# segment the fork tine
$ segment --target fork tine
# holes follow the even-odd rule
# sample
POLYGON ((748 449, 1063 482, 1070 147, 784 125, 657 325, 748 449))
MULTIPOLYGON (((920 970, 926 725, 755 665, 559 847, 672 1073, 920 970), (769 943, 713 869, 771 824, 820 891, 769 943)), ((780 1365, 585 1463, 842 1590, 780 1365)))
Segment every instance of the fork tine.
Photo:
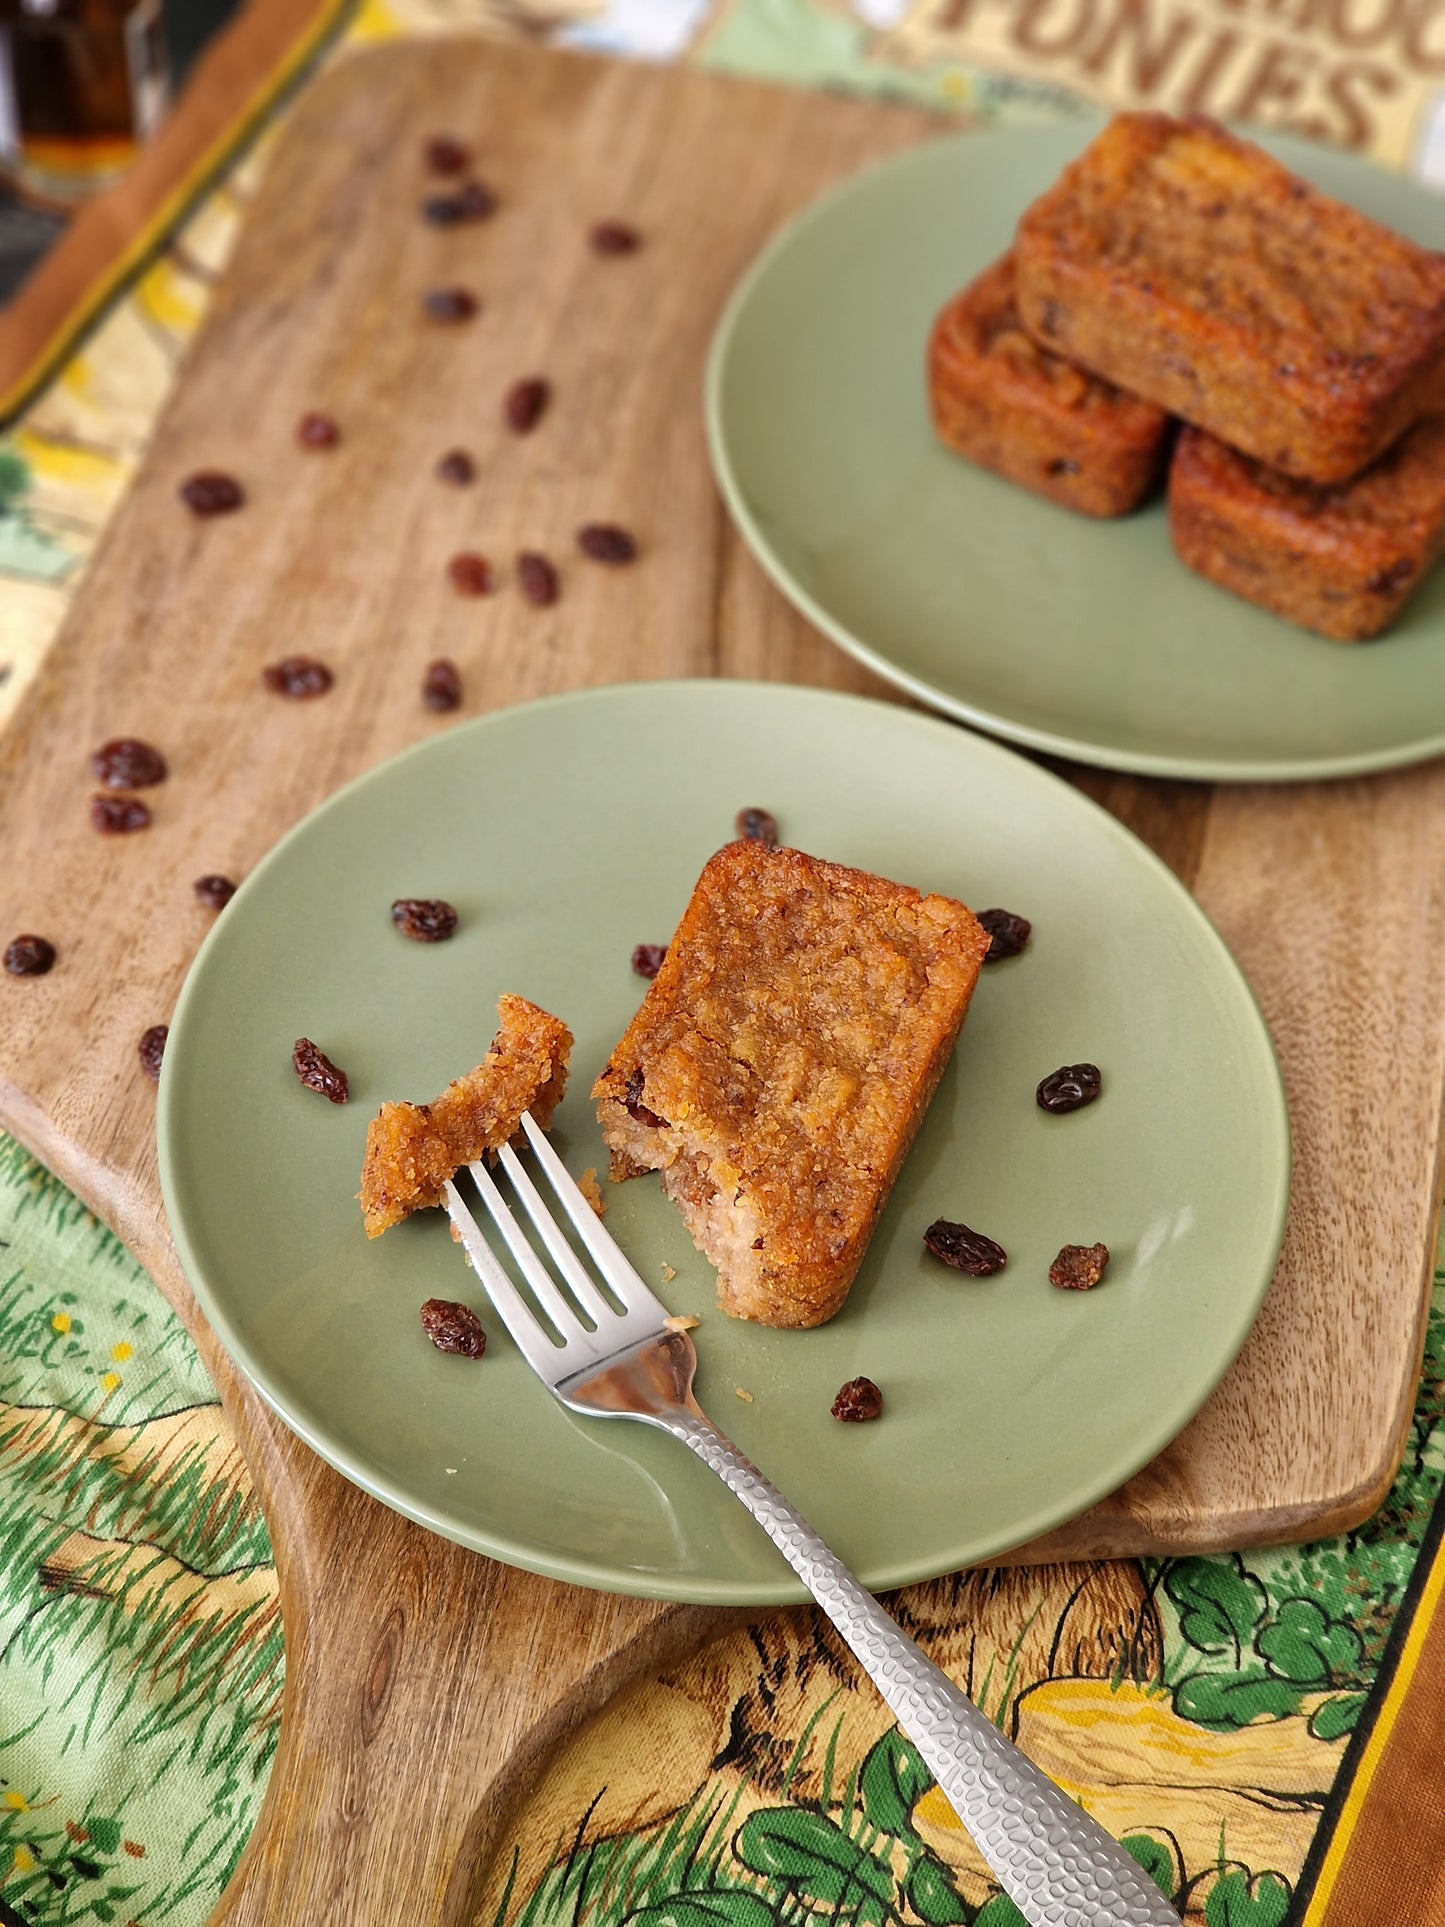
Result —
POLYGON ((577 1186, 562 1161, 530 1114, 524 1111, 520 1120, 531 1146, 558 1199, 601 1274, 628 1311, 654 1314, 659 1321, 666 1316, 666 1309, 642 1280, 577 1186))
POLYGON ((443 1185, 448 1212, 479 1280, 493 1307, 533 1369, 549 1382, 561 1353, 545 1332, 491 1250, 461 1196, 453 1179, 443 1185))
POLYGON ((563 1343, 591 1337, 579 1319, 576 1309, 568 1303, 531 1244, 481 1159, 469 1166, 482 1201, 503 1237, 527 1283, 563 1343))
POLYGON ((616 1316, 615 1310, 605 1299, 575 1253, 510 1145, 503 1145, 499 1153, 499 1159, 526 1211, 547 1249, 555 1265, 582 1309, 598 1325, 616 1316))

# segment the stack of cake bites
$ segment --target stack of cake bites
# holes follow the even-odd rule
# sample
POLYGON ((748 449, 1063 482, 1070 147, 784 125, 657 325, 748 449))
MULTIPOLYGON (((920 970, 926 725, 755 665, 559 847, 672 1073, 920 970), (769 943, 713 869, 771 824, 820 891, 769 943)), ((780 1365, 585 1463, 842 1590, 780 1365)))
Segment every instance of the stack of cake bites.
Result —
POLYGON ((1175 548, 1188 566, 1236 594, 1329 637, 1361 641, 1385 630, 1445 549, 1445 255, 1420 248, 1292 175, 1262 150, 1204 119, 1144 113, 1119 115, 1021 220, 1012 250, 946 306, 933 326, 927 363, 935 430, 949 448, 1061 504, 1095 516, 1123 515, 1142 503, 1168 464, 1169 521, 1175 548))

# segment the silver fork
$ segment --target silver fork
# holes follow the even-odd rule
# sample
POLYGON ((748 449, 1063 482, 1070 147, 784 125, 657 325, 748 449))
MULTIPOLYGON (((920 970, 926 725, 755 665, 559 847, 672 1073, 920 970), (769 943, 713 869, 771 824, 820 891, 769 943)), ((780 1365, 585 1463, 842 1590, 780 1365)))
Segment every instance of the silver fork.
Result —
POLYGON ((624 1308, 620 1314, 599 1290, 510 1146, 499 1159, 552 1264, 549 1270, 482 1161, 469 1167, 481 1198, 559 1342, 554 1342, 494 1254, 453 1182, 446 1184, 447 1209, 475 1272, 521 1352, 556 1399, 579 1415, 635 1418, 669 1432, 691 1449, 750 1510, 843 1636, 908 1734, 999 1882, 1033 1927, 1178 1927, 1179 1916, 1143 1870, 1100 1826, 1025 1757, 925 1655, 751 1462, 707 1420, 691 1393, 697 1354, 687 1331, 667 1328, 667 1313, 615 1243, 530 1114, 521 1121, 541 1169, 603 1280, 624 1308))

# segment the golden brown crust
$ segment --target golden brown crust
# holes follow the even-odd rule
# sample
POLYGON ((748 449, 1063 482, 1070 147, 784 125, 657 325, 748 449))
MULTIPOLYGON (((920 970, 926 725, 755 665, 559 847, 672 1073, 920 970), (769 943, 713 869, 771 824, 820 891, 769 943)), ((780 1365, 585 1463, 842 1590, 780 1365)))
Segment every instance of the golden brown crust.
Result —
POLYGON ((1024 331, 1015 300, 1014 258, 1010 252, 947 304, 935 321, 928 348, 928 388, 935 432, 951 450, 1030 490, 1076 511, 1100 517, 1119 516, 1138 506, 1154 484, 1162 464, 1169 419, 1165 413, 1039 347, 1024 331))
POLYGON ((1445 344, 1445 255, 1429 252, 1308 186, 1258 148, 1203 118, 1136 113, 1119 115, 1023 218, 1016 239, 1019 305, 1026 325, 1040 342, 1281 471, 1327 485, 1354 476, 1436 403, 1445 344))
POLYGON ((719 1267, 719 1303, 731 1314, 776 1326, 818 1325, 839 1310, 963 1021, 989 938, 963 904, 792 851, 742 842, 727 846, 707 863, 648 995, 593 1088, 617 1178, 656 1168, 699 1245, 719 1267))
POLYGON ((1374 638, 1390 625, 1445 549, 1445 414, 1421 422, 1355 481, 1326 489, 1277 474, 1193 428, 1181 435, 1169 478, 1169 516, 1175 548, 1190 568, 1237 594, 1305 627, 1342 641, 1374 638))
POLYGON ((523 1111, 529 1111, 545 1130, 564 1092, 572 1035, 563 1023, 524 999, 505 992, 499 999, 499 1029, 481 1065, 453 1082, 433 1103, 386 1102, 369 1126, 360 1192, 367 1236, 376 1237, 416 1209, 440 1205, 444 1183, 463 1165, 502 1145, 516 1133, 523 1111))

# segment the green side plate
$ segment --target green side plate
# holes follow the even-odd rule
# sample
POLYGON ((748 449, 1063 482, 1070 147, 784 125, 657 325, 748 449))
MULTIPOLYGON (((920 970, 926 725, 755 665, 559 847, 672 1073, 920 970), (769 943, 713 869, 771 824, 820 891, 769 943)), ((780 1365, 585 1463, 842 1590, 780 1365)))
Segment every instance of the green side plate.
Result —
MULTIPOLYGON (((807 212, 770 245, 735 293, 715 338, 706 387, 713 468, 739 529, 779 588, 831 639, 920 700, 1016 741, 1108 767, 1189 778, 1283 781, 1361 773, 1419 761, 1445 748, 1445 566, 1439 567, 1390 633, 1370 645, 1337 644, 1296 628, 1191 574, 1172 552, 1163 502, 1108 523, 1072 514, 969 464, 934 441, 926 407, 924 357, 930 322, 947 299, 1008 247, 1020 214, 1094 135, 1094 121, 941 138, 861 175, 807 212)), ((1355 158, 1298 141, 1264 141, 1295 172, 1428 246, 1445 242, 1445 199, 1355 158)))
POLYGON ((677 1443, 635 1424, 574 1419, 537 1383, 486 1305, 439 1212, 422 1213, 369 1243, 355 1198, 368 1120, 385 1097, 429 1098, 484 1055, 504 989, 557 1012, 577 1034, 571 1084, 553 1133, 572 1172, 607 1165, 588 1088, 644 993, 632 947, 669 938, 700 870, 746 804, 773 810, 788 841, 823 856, 1034 919, 1029 949, 984 971, 964 1033, 842 1313, 816 1332, 780 1332, 732 1321, 714 1309, 714 1278, 651 1177, 605 1187, 608 1226, 670 1308, 699 1316, 700 1400, 875 1589, 958 1568, 1037 1535, 1107 1494, 1159 1451, 1199 1407, 1241 1345, 1273 1272, 1290 1176, 1286 1112, 1271 1044, 1248 988, 1213 929, 1175 878, 1119 824, 1061 781, 989 741, 902 708, 798 688, 694 682, 621 686, 529 704, 447 731, 362 777, 297 826, 244 884, 200 951, 174 1015, 159 1092, 160 1165, 169 1221, 196 1297, 234 1359, 288 1424, 342 1473, 425 1526, 498 1558, 570 1581, 644 1595, 745 1604, 802 1597, 780 1557, 736 1501, 677 1443), (924 1255, 920 1233, 937 1216, 964 1220, 1006 1246, 1007 1270, 973 1282, 924 1255), (420 1330, 418 1306, 432 1295, 472 1302, 490 1334, 480 1363, 438 1354, 420 1330), (1040 1077, 1082 1059, 1101 1065, 1105 1093, 1086 1111, 1051 1118, 1033 1100, 1040 1077), (397 896, 443 896, 461 913, 458 935, 432 947, 405 940, 388 917, 397 896), (1114 1254, 1104 1284, 1088 1295, 1052 1289, 1046 1271, 1061 1244, 1103 1240, 1114 1254), (304 1034, 350 1074, 352 1101, 338 1108, 300 1086, 289 1060, 304 1034), (844 1427, 829 1415, 836 1389, 861 1373, 880 1384, 888 1407, 878 1423, 844 1427))

